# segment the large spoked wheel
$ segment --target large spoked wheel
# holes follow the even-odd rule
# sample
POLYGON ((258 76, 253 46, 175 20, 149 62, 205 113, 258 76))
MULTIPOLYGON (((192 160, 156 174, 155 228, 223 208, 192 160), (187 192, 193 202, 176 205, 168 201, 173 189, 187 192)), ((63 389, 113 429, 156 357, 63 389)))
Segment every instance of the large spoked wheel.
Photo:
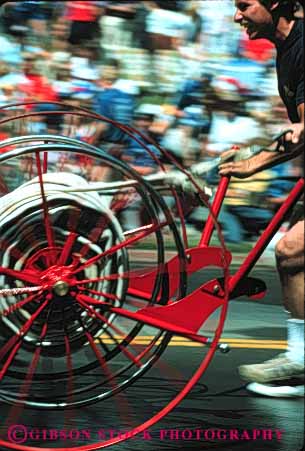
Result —
MULTIPOLYGON (((14 174, 28 164, 33 175, 32 179, 2 197, 0 216, 1 238, 1 303, 3 330, 1 358, 12 362, 4 372, 7 376, 23 380, 27 378, 26 366, 30 355, 39 354, 39 361, 32 376, 33 386, 22 401, 27 405, 43 408, 80 406, 111 395, 122 387, 128 385, 145 371, 170 338, 163 333, 155 335, 145 350, 141 350, 141 363, 137 353, 129 350, 131 342, 139 333, 143 325, 129 321, 121 327, 117 315, 108 311, 108 306, 121 307, 126 304, 132 310, 133 302, 128 295, 129 263, 129 246, 152 234, 158 246, 158 266, 164 262, 162 236, 155 202, 146 187, 139 186, 130 194, 100 195, 91 191, 88 182, 81 176, 65 172, 65 168, 73 165, 72 159, 85 153, 88 157, 88 151, 70 144, 37 144, 10 152, 2 160, 3 165, 14 167, 14 174), (131 202, 130 196, 140 198, 148 207, 146 213, 151 231, 124 232, 114 213, 120 203, 131 202), (89 372, 91 377, 103 364, 105 371, 104 379, 83 388, 75 386, 70 394, 66 386, 66 399, 62 397, 63 385, 57 385, 60 391, 54 393, 53 387, 54 381, 69 382, 72 376, 76 379, 89 372), (114 387, 109 385, 115 376, 122 382, 114 387), (42 161, 47 155, 49 163, 44 170, 42 161), (57 170, 65 159, 62 172, 57 170), (134 368, 134 374, 130 376, 130 368, 134 368), (52 386, 52 397, 48 397, 52 386)), ((105 155, 98 156, 91 151, 99 164, 107 165, 108 170, 122 171, 122 177, 132 177, 128 169, 105 155)), ((151 298, 144 303, 152 306, 156 301, 165 276, 160 270, 156 277, 151 298)), ((4 400, 17 402, 21 394, 11 392, 1 394, 4 400)))
MULTIPOLYGON (((148 183, 127 165, 99 149, 70 137, 47 135, 24 135, 0 144, 6 151, 0 154, 0 316, 1 323, 0 346, 0 399, 8 405, 38 409, 65 411, 103 401, 111 406, 123 390, 133 386, 144 373, 156 363, 173 336, 166 328, 162 329, 131 315, 145 307, 165 305, 186 295, 186 253, 174 219, 162 196, 148 183), (170 270, 167 264, 164 241, 170 234, 175 244, 177 255, 175 292, 169 297, 170 270), (143 222, 139 227, 129 228, 130 218, 140 206, 143 222), (150 258, 150 266, 144 268, 140 250, 146 247, 155 249, 150 258), (134 287, 149 275, 148 293, 134 287)), ((204 372, 216 349, 226 315, 227 298, 219 308, 218 324, 203 362, 185 387, 157 413, 153 410, 134 422, 131 435, 144 430, 161 419, 181 401, 204 372)), ((101 442, 71 449, 91 450, 106 447, 128 438, 129 436, 112 437, 101 442)), ((1 447, 31 451, 31 446, 14 444, 0 439, 1 447)))

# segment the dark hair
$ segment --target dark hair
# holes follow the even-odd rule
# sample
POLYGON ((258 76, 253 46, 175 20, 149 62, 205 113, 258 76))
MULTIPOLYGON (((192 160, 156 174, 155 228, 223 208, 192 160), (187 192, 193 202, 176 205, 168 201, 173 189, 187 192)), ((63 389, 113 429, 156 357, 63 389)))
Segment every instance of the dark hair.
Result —
POLYGON ((278 8, 277 7, 275 11, 280 11, 283 16, 293 18, 295 13, 302 7, 304 6, 304 0, 259 0, 266 8, 270 8, 274 3, 279 3, 278 8))

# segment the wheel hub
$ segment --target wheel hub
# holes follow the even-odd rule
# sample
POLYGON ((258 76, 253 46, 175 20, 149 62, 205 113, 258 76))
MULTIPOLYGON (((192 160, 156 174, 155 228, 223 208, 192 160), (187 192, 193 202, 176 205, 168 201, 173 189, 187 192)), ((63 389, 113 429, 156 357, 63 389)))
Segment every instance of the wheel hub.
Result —
POLYGON ((60 297, 63 297, 67 295, 69 291, 70 287, 68 283, 64 281, 60 280, 53 285, 53 290, 56 295, 60 297))
POLYGON ((66 296, 69 293, 71 285, 75 279, 74 279, 72 275, 73 267, 69 266, 70 267, 62 266, 53 266, 48 269, 42 273, 39 273, 38 276, 41 284, 47 292, 51 291, 55 296, 62 297, 66 296))

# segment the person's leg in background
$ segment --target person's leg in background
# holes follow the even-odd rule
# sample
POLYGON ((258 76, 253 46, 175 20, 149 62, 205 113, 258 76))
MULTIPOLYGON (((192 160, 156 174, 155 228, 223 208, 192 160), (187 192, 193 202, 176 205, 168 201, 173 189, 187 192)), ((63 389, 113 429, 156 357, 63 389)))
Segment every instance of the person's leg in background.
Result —
POLYGON ((230 206, 223 205, 218 218, 218 222, 220 222, 222 226, 224 238, 226 242, 237 243, 242 242, 245 238, 245 231, 243 225, 238 216, 231 211, 230 206))

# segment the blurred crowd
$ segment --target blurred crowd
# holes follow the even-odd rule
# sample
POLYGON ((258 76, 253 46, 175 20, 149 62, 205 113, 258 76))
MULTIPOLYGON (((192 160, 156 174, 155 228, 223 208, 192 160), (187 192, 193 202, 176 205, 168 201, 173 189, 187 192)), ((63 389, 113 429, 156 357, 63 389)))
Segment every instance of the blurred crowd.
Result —
MULTIPOLYGON (((0 106, 22 102, 40 101, 46 104, 28 108, 57 109, 55 105, 46 102, 62 102, 86 108, 137 129, 152 142, 149 146, 152 152, 159 153, 153 142, 158 143, 186 167, 197 162, 214 158, 234 145, 243 146, 266 143, 288 124, 285 110, 279 100, 274 65, 274 49, 268 41, 249 41, 243 30, 233 23, 234 4, 229 0, 198 0, 88 1, 33 1, 7 2, 1 8, 0 27, 0 106)), ((300 175, 298 162, 294 161, 256 175, 249 179, 232 181, 221 218, 229 240, 236 242, 256 236, 263 229, 291 188, 294 178, 300 175)), ((75 125, 73 135, 97 146, 103 146, 118 157, 127 161, 139 172, 144 175, 158 170, 155 160, 139 144, 110 124, 93 122, 75 125)), ((29 126, 34 133, 65 133, 60 117, 55 115, 33 120, 29 126)), ((202 227, 202 213, 198 210, 188 219, 190 227, 202 227)), ((3 125, 0 131, 0 140, 12 136, 12 129, 3 125)), ((207 177, 208 184, 217 184, 218 173, 210 173, 207 177)), ((101 179, 95 168, 90 175, 91 180, 101 179)))

